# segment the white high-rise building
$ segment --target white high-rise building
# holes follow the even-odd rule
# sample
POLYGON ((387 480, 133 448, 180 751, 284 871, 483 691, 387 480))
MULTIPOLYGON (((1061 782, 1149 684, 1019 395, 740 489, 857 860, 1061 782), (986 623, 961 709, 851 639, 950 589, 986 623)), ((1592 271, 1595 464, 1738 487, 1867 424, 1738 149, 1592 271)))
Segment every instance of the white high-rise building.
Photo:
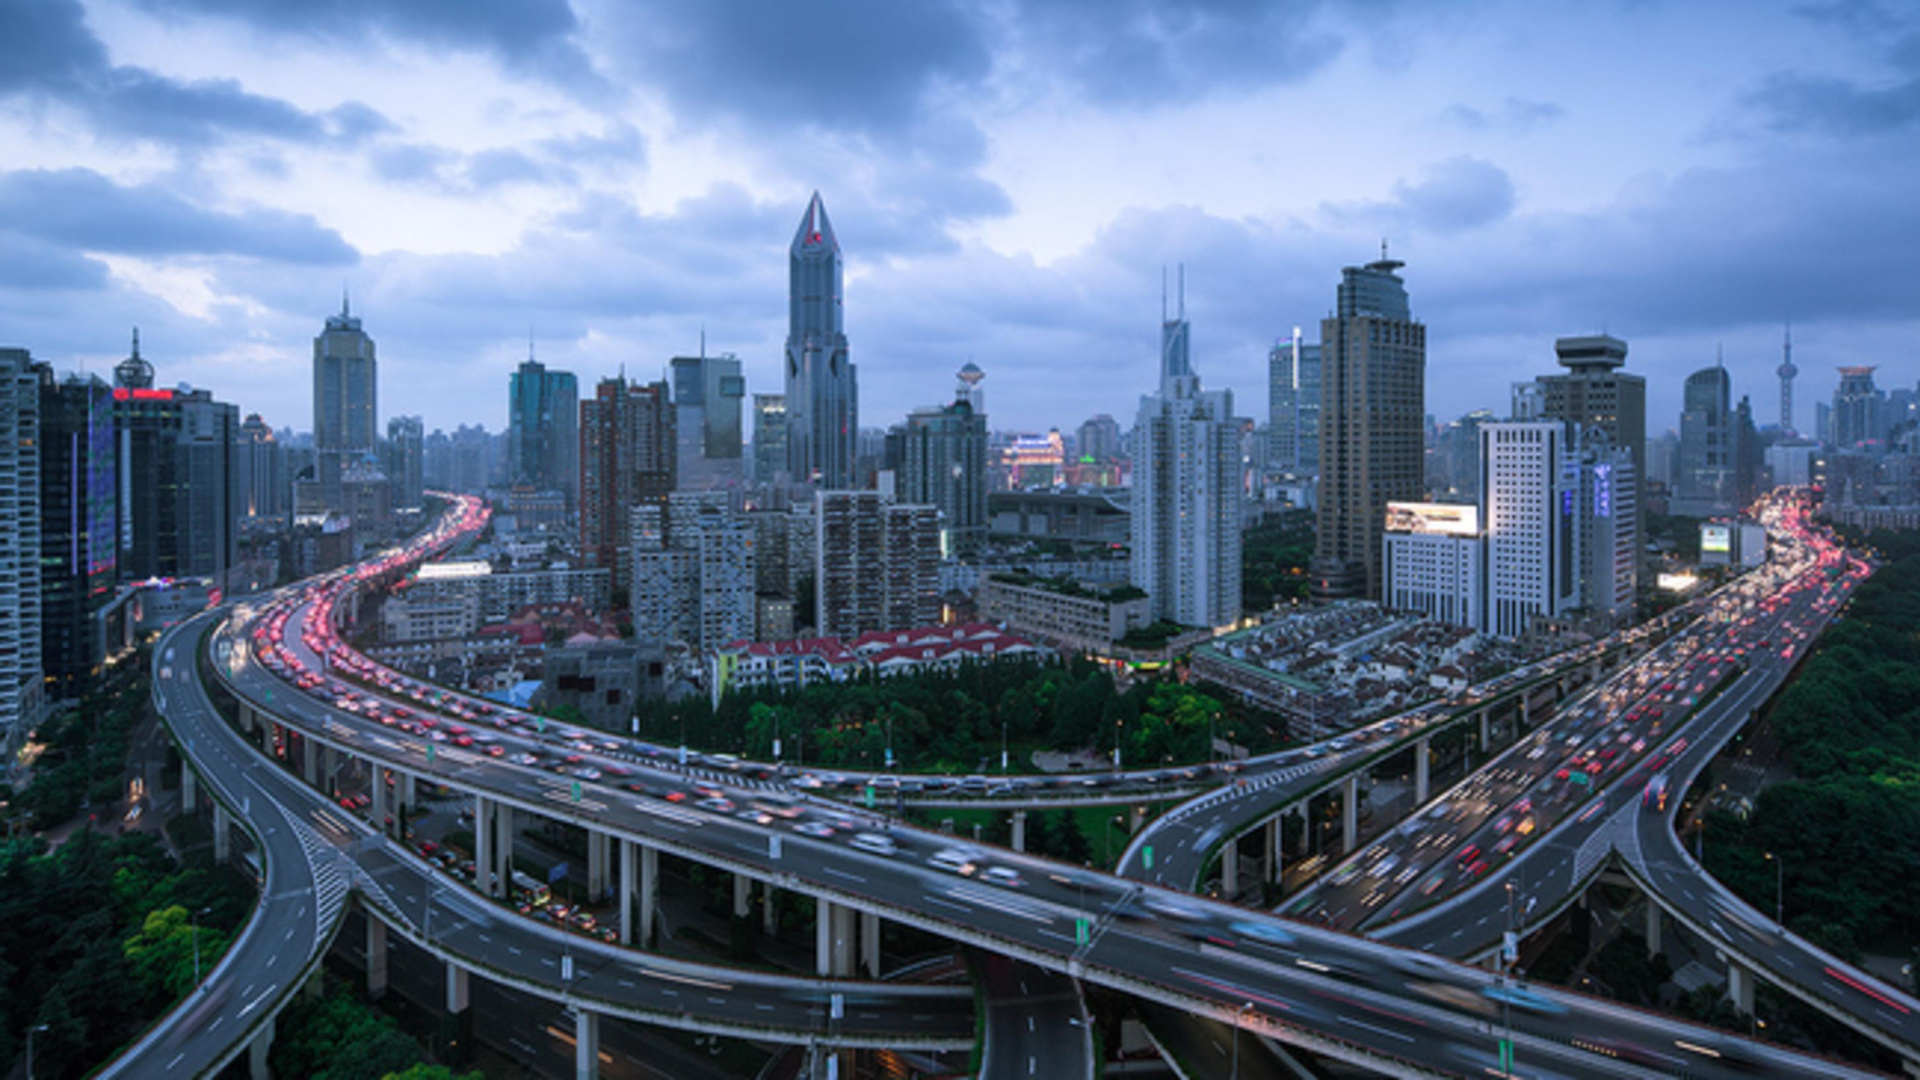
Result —
POLYGON ((1476 629, 1484 629, 1484 581, 1485 541, 1481 533, 1478 508, 1474 505, 1390 502, 1387 507, 1383 536, 1384 552, 1383 603, 1391 609, 1416 612, 1436 620, 1476 629))
POLYGON ((24 349, 0 348, 0 748, 10 752, 29 728, 38 722, 44 698, 40 561, 39 379, 30 354, 24 349))
POLYGON ((1579 604, 1579 533, 1573 514, 1568 425, 1558 421, 1507 421, 1482 425, 1483 512, 1487 530, 1486 630, 1498 637, 1513 638, 1524 634, 1536 616, 1554 617, 1579 604))
POLYGON ((1204 391, 1189 362, 1189 324, 1185 318, 1183 288, 1178 317, 1163 320, 1160 392, 1142 397, 1133 437, 1133 503, 1131 515, 1132 584, 1148 593, 1155 618, 1188 626, 1222 628, 1237 622, 1241 614, 1241 468, 1240 425, 1234 420, 1231 391, 1204 391))

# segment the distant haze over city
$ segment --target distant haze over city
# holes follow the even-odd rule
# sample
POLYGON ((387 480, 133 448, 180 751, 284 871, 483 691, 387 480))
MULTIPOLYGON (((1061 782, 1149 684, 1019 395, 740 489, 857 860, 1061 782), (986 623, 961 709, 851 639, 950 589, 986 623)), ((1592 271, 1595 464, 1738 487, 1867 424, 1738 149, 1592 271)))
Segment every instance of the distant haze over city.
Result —
POLYGON ((483 5, 235 4, 211 0, 3 0, 0 31, 21 60, 0 83, 0 338, 64 369, 109 374, 137 324, 159 385, 201 385, 277 427, 311 427, 310 350, 345 287, 381 352, 380 417, 420 413, 428 428, 505 427, 507 375, 529 352, 587 384, 619 370, 653 380, 677 354, 736 352, 751 392, 781 392, 789 242, 812 191, 823 194, 846 258, 845 329, 860 376, 860 423, 885 427, 916 406, 951 399, 954 371, 978 363, 994 429, 1071 429, 1094 412, 1129 420, 1157 378, 1162 266, 1184 264, 1193 362, 1209 389, 1234 389, 1240 413, 1264 422, 1267 348, 1298 325, 1315 341, 1344 267, 1378 258, 1384 237, 1427 334, 1427 412, 1443 420, 1482 406, 1505 414, 1510 381, 1553 371, 1556 336, 1606 331, 1629 342, 1628 370, 1647 376, 1649 431, 1676 425, 1683 377, 1724 353, 1736 396, 1751 395, 1757 423, 1775 423, 1782 324, 1792 319, 1801 431, 1845 364, 1881 364, 1881 387, 1912 386, 1920 128, 1920 13, 1898 4, 1424 5, 999 4, 668 5, 522 0, 483 5))

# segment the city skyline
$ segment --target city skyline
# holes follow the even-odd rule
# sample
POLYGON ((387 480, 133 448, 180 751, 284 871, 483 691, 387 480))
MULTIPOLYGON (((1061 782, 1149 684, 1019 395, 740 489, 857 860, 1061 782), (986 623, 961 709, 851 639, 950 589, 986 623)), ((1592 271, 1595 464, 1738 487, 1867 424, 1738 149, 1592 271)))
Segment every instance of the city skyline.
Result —
POLYGON ((0 134, 18 167, 0 177, 12 273, 0 275, 0 312, 12 339, 61 369, 106 373, 138 324, 169 382, 206 386, 277 427, 299 427, 312 405, 286 376, 345 283, 394 372, 383 415, 423 414, 428 428, 506 427, 499 385, 523 358, 529 323, 547 365, 590 381, 621 370, 650 379, 699 341, 740 356, 749 394, 781 389, 782 246, 812 189, 835 206, 868 427, 884 426, 940 398, 945 374, 971 359, 995 374, 997 428, 1070 430, 1092 414, 1129 415, 1133 389, 1154 379, 1153 311, 1161 265, 1184 261, 1193 277, 1194 356, 1217 385, 1259 402, 1271 343, 1321 318, 1340 267, 1367 259, 1383 237, 1421 273, 1416 317, 1433 329, 1431 413, 1442 419, 1503 402, 1510 371, 1551 372, 1555 337, 1604 331, 1632 340, 1655 432, 1678 422, 1681 380, 1723 347, 1734 385, 1769 423, 1782 328, 1793 319, 1802 400, 1828 397, 1837 366, 1882 364, 1882 385, 1905 385, 1911 273, 1893 259, 1920 222, 1897 183, 1912 156, 1913 21, 1865 5, 1739 10, 1741 35, 1719 33, 1732 5, 1575 12, 1516 22, 1503 4, 1473 4, 1463 19, 1392 8, 1362 25, 1333 7, 1227 15, 1175 6, 1094 16, 929 7, 865 34, 726 11, 642 14, 541 1, 456 20, 348 3, 336 17, 208 4, 35 4, 0 17, 38 62, 0 90, 0 134), (1637 70, 1623 83, 1543 58, 1631 44, 1637 70), (670 37, 684 55, 626 69, 621 50, 655 58, 670 37), (1138 57, 1124 84, 1105 62, 1138 57), (831 46, 848 64, 808 63, 831 46), (1390 137, 1350 140, 1359 125, 1390 137))

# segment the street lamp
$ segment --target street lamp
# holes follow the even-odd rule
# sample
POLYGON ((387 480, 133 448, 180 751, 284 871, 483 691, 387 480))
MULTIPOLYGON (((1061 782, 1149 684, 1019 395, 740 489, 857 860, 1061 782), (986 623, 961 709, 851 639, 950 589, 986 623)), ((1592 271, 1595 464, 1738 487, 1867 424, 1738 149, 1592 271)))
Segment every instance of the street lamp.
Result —
POLYGON ((190 914, 190 924, 194 954, 194 980, 197 991, 204 989, 201 978, 201 964, 198 934, 197 918, 209 915, 211 910, 208 906, 190 914))
POLYGON ((1002 740, 1001 769, 1004 776, 1009 770, 1008 735, 1008 724, 1003 719, 1002 730, 1002 740))
POLYGON ((51 1025, 43 1023, 29 1028, 27 1032, 26 1051, 26 1080, 32 1080, 34 1073, 34 1053, 33 1049, 35 1033, 48 1030, 51 1025))
POLYGON ((1776 922, 1784 933, 1784 859, 1769 851, 1765 856, 1766 860, 1773 863, 1776 868, 1776 922))
POLYGON ((1234 1013, 1232 1052, 1231 1080, 1238 1080, 1238 1036, 1244 1015, 1253 1011, 1254 1007, 1253 1002, 1246 1002, 1234 1013))

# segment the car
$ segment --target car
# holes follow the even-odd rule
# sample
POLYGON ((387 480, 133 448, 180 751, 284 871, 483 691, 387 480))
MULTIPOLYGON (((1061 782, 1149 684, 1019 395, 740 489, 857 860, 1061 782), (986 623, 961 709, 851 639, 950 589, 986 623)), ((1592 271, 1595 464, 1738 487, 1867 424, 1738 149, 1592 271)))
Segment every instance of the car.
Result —
POLYGON ((794 832, 819 838, 830 838, 834 833, 834 827, 826 822, 810 821, 804 821, 793 824, 792 828, 794 832))
POLYGON ((718 813, 732 813, 735 809, 735 804, 729 799, 718 796, 711 796, 700 800, 695 805, 701 808, 718 813))
POLYGON ((892 837, 881 833, 862 832, 856 834, 849 843, 851 847, 873 854, 890 856, 898 852, 898 846, 892 837))
POLYGON ((1240 936, 1263 944, 1277 946, 1289 946, 1297 942, 1297 936, 1271 923, 1243 919, 1228 922, 1227 929, 1240 936))
POLYGON ((939 850, 927 860, 930 865, 965 876, 971 876, 976 870, 976 854, 972 849, 956 847, 939 850))
POLYGON ((1544 997, 1523 986, 1494 985, 1485 987, 1481 991, 1482 996, 1498 1004, 1503 1004, 1527 1013, 1546 1016, 1559 1016, 1567 1013, 1568 1009, 1559 1003, 1544 997))
POLYGON ((981 880, 1006 887, 1019 887, 1024 883, 1021 875, 1013 868, 1001 866, 988 867, 981 875, 981 880))

